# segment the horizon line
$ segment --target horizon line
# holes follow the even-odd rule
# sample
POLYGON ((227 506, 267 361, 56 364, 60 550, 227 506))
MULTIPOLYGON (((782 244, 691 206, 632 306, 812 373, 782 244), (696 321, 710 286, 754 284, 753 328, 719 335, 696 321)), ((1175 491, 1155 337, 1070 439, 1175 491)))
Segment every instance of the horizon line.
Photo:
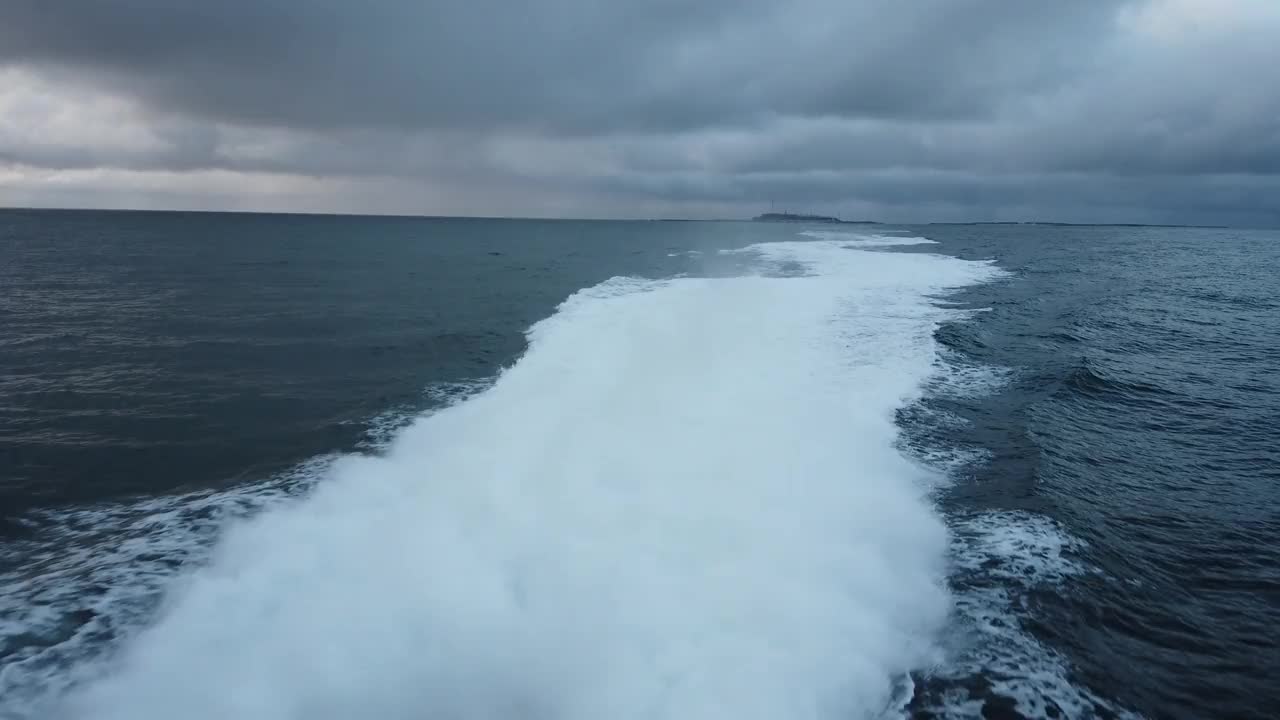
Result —
MULTIPOLYGON (((159 209, 32 206, 0 206, 0 212, 26 212, 143 213, 243 215, 350 218, 372 218, 438 220, 542 221, 549 222, 740 222, 749 223, 756 222, 754 218, 607 217, 468 215, 324 211, 182 209, 170 208, 159 209)), ((1071 227, 1140 227, 1206 229, 1280 229, 1276 227, 1209 224, 1120 222, 1081 222, 1042 220, 911 221, 905 222, 890 222, 871 220, 846 221, 836 217, 837 222, 830 222, 824 224, 913 226, 1037 225, 1071 227)))

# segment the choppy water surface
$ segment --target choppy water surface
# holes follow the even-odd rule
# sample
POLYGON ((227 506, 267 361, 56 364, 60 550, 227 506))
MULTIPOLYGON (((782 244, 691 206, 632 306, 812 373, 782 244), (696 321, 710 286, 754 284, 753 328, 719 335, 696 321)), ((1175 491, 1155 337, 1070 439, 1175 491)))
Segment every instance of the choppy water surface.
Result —
POLYGON ((1268 671, 1277 665, 1280 370, 1280 242, 1275 233, 1185 229, 1016 227, 814 228, 743 223, 610 223, 17 211, 0 213, 0 717, 152 718, 497 717, 1265 717, 1280 701, 1268 671))

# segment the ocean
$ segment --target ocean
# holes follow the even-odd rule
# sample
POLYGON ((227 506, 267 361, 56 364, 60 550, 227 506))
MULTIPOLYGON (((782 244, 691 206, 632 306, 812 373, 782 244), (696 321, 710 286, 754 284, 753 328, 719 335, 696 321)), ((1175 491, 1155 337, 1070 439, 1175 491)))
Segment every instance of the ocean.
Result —
POLYGON ((1280 231, 1030 225, 833 226, 738 222, 610 222, 0 210, 0 719, 405 718, 1269 718, 1280 701, 1280 402, 1280 231))

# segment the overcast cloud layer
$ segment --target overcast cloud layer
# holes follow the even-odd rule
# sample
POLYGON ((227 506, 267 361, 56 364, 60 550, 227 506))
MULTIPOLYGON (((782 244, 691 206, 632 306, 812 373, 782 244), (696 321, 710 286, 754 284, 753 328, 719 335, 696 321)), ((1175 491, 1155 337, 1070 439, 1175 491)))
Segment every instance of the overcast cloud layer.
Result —
POLYGON ((888 220, 1052 220, 1280 225, 1280 0, 480 0, 439 2, 416 0, 6 0, 0 3, 0 206, 69 206, 596 217, 743 216, 777 206, 888 220))

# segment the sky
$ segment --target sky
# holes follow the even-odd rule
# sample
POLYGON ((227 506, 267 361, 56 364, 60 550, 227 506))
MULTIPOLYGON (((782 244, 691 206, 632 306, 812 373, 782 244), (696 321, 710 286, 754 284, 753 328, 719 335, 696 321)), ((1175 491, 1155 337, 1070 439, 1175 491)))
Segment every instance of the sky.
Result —
POLYGON ((894 222, 1012 220, 1280 225, 1280 0, 293 0, 3 0, 0 4, 0 206, 136 208, 548 217, 742 217, 774 209, 894 222))

